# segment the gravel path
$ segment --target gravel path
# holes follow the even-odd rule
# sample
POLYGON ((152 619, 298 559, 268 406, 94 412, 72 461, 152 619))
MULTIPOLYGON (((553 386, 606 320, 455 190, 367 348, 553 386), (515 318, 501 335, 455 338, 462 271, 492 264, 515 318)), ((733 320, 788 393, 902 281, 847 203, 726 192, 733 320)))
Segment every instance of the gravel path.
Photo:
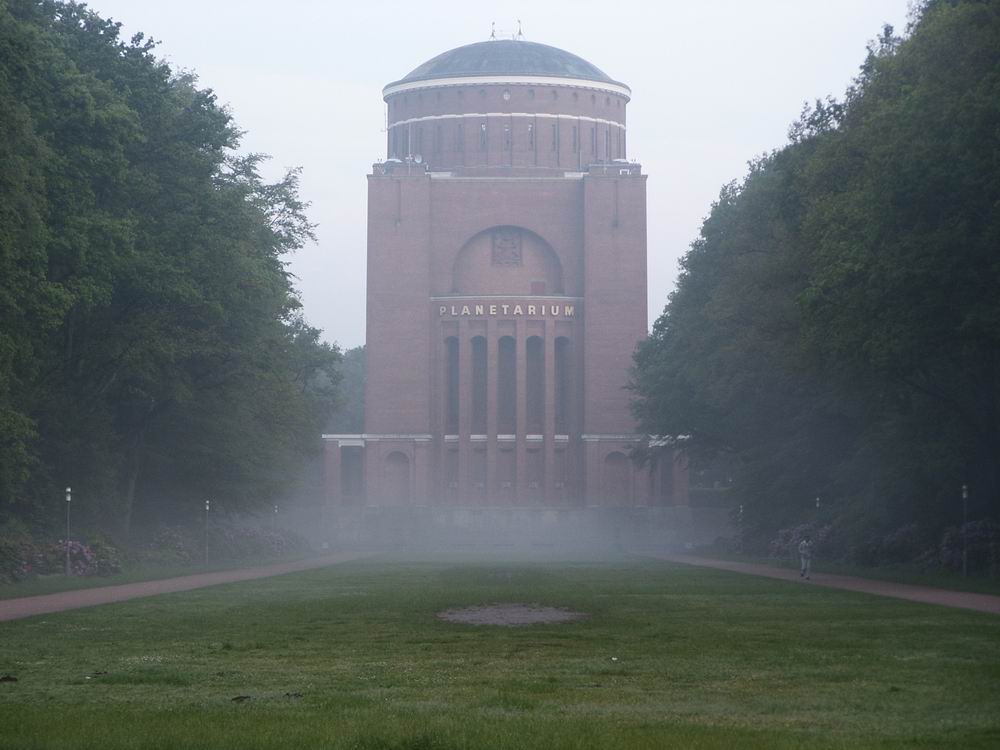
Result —
POLYGON ((366 556, 362 553, 341 553, 287 563, 282 563, 258 567, 199 574, 111 586, 83 589, 50 594, 4 600, 0 600, 0 621, 11 620, 32 616, 162 594, 186 591, 215 585, 262 578, 324 567, 366 556))
POLYGON ((1000 596, 958 591, 847 576, 819 573, 813 573, 809 581, 802 580, 796 570, 772 567, 766 565, 713 559, 681 554, 651 554, 650 557, 694 566, 711 568, 790 581, 800 582, 804 585, 817 585, 919 602, 972 610, 1000 615, 1000 596))

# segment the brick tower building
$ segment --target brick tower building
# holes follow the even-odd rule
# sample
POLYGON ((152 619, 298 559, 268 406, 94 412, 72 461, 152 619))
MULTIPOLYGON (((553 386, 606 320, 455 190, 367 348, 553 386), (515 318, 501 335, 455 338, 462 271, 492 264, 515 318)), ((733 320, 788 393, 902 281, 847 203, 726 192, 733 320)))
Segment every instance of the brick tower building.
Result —
POLYGON ((368 177, 368 245, 365 433, 358 435, 325 435, 328 504, 337 519, 386 514, 386 509, 406 506, 412 523, 418 509, 445 525, 474 517, 485 527, 510 517, 509 510, 544 511, 547 520, 586 509, 678 507, 687 505, 687 475, 682 458, 659 462, 654 470, 636 468, 627 453, 638 442, 625 388, 634 347, 646 334, 646 176, 627 157, 626 111, 631 90, 580 57, 552 47, 520 40, 493 40, 457 48, 431 59, 382 91, 387 107, 387 156, 368 177))

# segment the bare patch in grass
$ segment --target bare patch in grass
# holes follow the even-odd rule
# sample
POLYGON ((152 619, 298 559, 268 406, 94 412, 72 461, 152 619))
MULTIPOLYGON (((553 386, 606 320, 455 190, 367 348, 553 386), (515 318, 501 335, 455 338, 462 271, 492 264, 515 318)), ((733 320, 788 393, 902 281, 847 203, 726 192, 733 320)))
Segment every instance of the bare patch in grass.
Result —
POLYGON ((553 624, 574 621, 586 617, 585 613, 577 612, 564 608, 518 603, 496 603, 445 610, 437 613, 438 618, 455 623, 474 625, 491 625, 509 627, 523 626, 535 624, 553 624))

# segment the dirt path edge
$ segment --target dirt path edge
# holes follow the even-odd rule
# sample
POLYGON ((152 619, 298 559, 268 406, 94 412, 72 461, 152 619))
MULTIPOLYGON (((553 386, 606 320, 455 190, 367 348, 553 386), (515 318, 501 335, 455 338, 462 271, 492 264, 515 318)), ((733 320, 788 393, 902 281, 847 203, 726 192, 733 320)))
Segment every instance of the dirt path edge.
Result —
POLYGON ((367 556, 363 553, 341 553, 291 562, 242 569, 196 574, 178 577, 101 587, 89 588, 43 595, 0 600, 0 621, 5 621, 87 607, 168 593, 181 592, 216 585, 269 577, 330 566, 367 556))
POLYGON ((810 581, 802 581, 796 571, 782 568, 776 568, 760 564, 712 559, 693 555, 666 553, 646 554, 647 557, 699 567, 703 567, 802 583, 802 585, 815 585, 950 607, 973 610, 993 614, 1000 614, 1000 596, 959 591, 839 575, 813 573, 810 581))

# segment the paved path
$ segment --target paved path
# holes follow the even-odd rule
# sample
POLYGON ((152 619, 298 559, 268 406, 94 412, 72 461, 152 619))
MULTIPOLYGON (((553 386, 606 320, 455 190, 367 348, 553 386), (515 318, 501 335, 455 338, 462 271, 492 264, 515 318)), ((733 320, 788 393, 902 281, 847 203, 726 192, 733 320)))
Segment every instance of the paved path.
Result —
POLYGON ((705 567, 790 581, 800 582, 804 585, 816 585, 897 598, 920 602, 973 610, 1000 615, 1000 596, 958 591, 847 576, 819 573, 813 573, 810 581, 801 581, 797 570, 773 567, 759 564, 711 559, 692 555, 661 553, 648 555, 655 558, 694 566, 705 567))
POLYGON ((222 584, 269 577, 295 572, 325 567, 367 556, 363 553, 342 553, 297 561, 243 569, 215 572, 111 586, 82 589, 51 594, 0 600, 0 621, 17 619, 26 617, 168 593, 179 592, 222 584))

